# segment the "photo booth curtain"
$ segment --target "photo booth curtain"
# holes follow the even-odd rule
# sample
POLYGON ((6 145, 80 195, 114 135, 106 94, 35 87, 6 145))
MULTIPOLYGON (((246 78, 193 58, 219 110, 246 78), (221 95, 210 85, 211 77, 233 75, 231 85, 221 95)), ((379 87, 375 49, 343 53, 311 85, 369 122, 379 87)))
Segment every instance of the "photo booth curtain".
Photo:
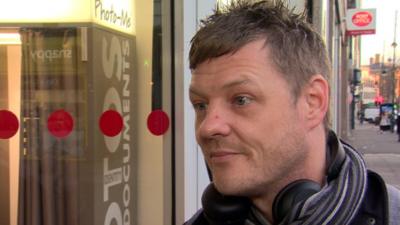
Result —
MULTIPOLYGON (((82 102, 84 97, 78 52, 78 33, 76 28, 25 28, 20 30, 22 42, 22 71, 21 146, 20 177, 19 194, 18 225, 77 225, 79 221, 79 162, 83 149, 83 111, 82 102), (66 136, 57 136, 47 129, 49 115, 58 110, 63 110, 73 117, 73 126, 71 132, 66 136)), ((61 132, 68 132, 63 124, 66 118, 60 118, 54 122, 59 123, 61 132)))

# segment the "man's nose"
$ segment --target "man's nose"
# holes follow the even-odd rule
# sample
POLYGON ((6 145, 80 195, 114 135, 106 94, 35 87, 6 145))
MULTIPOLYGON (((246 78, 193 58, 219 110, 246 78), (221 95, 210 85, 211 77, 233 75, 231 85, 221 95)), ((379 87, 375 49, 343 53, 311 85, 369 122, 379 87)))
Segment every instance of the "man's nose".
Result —
POLYGON ((213 138, 228 135, 231 130, 231 128, 229 122, 229 113, 228 113, 220 106, 212 106, 210 105, 207 110, 207 112, 205 116, 202 121, 199 121, 198 128, 198 135, 203 138, 213 138))

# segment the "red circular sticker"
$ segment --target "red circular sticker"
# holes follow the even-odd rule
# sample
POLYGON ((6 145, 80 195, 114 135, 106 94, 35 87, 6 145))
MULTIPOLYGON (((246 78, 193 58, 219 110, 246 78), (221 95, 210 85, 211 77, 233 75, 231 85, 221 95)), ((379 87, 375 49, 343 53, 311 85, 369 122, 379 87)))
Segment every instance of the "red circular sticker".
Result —
POLYGON ((108 110, 103 113, 100 118, 99 123, 100 129, 104 135, 111 137, 118 135, 122 130, 123 128, 123 119, 121 115, 117 111, 113 110, 108 110))
POLYGON ((169 127, 169 118, 167 114, 161 110, 156 110, 152 112, 151 112, 149 116, 148 115, 147 124, 148 128, 152 134, 156 135, 157 136, 164 134, 168 129, 169 127))
POLYGON ((74 124, 74 122, 72 116, 67 112, 63 110, 58 110, 51 113, 51 114, 48 119, 47 124, 48 129, 50 133, 56 137, 61 138, 68 136, 72 131, 74 124))
POLYGON ((362 12, 355 13, 352 17, 352 23, 357 26, 361 27, 369 25, 372 21, 372 17, 371 13, 370 13, 366 11, 360 11, 362 12))
POLYGON ((6 139, 10 138, 16 134, 19 128, 19 123, 17 117, 11 112, 7 110, 0 110, 0 139, 6 139))

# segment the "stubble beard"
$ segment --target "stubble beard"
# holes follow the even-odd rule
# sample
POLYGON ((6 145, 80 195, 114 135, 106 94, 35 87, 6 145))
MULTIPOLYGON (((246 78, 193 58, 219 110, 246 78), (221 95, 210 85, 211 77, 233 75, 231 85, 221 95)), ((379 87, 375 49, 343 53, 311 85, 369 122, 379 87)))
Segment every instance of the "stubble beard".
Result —
POLYGON ((304 141, 305 135, 297 130, 293 130, 289 133, 290 137, 286 138, 282 135, 281 140, 276 143, 285 143, 278 146, 273 146, 266 150, 266 154, 263 157, 263 162, 269 165, 252 165, 248 171, 242 174, 231 175, 233 174, 215 176, 215 184, 217 189, 224 194, 228 195, 243 196, 253 198, 257 198, 271 192, 277 192, 285 186, 295 180, 301 175, 308 153, 306 145, 304 141))

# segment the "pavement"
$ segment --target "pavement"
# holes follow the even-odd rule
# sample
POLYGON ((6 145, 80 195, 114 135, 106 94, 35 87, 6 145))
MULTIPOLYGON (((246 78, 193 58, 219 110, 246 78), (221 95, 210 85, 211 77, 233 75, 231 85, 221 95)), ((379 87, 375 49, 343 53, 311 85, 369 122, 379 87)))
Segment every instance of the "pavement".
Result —
POLYGON ((347 141, 363 154, 368 168, 380 174, 386 182, 395 186, 400 189, 400 142, 398 142, 398 137, 396 131, 392 133, 388 131, 381 133, 379 130, 379 126, 367 123, 357 124, 356 123, 354 131, 353 129, 347 141))

